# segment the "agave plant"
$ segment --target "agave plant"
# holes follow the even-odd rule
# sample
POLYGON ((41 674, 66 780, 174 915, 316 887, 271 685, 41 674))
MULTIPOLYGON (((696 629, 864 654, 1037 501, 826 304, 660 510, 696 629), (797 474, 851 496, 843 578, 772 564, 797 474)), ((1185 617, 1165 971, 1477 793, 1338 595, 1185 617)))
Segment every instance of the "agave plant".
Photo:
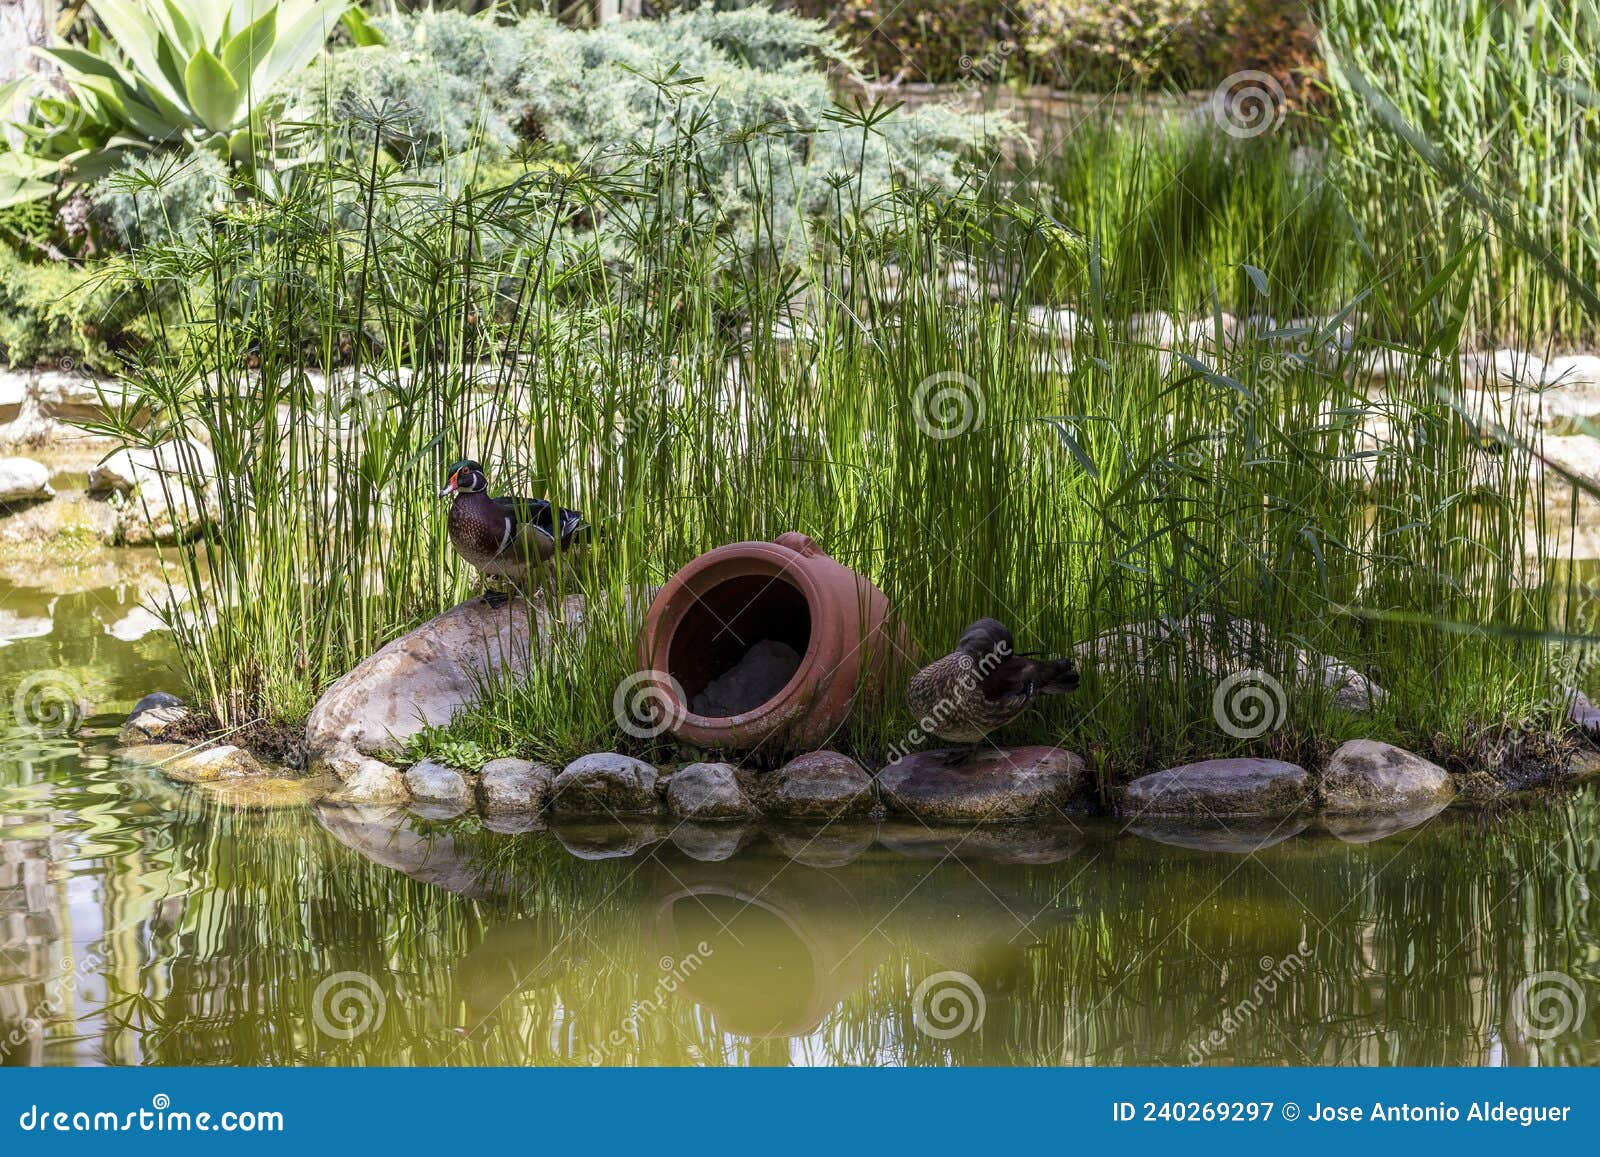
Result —
POLYGON ((75 180, 93 181, 118 165, 127 152, 182 144, 212 150, 248 166, 257 154, 273 92, 281 81, 309 65, 351 3, 343 0, 89 0, 105 34, 92 27, 87 45, 38 49, 58 65, 69 94, 35 101, 32 121, 24 127, 37 154, 68 165, 75 180))

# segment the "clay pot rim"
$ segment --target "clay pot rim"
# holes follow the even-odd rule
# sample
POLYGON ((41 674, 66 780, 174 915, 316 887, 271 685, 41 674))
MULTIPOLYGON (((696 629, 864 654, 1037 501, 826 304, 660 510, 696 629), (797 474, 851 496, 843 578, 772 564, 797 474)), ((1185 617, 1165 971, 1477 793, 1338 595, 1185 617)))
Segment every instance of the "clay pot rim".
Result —
MULTIPOLYGON (((769 580, 782 580, 800 592, 810 611, 821 605, 821 593, 813 576, 794 564, 796 559, 807 557, 779 542, 755 540, 730 544, 696 558, 672 576, 690 600, 685 609, 700 601, 704 592, 730 579, 749 577, 747 567, 752 552, 777 566, 769 580), (720 553, 735 548, 745 552, 739 557, 720 553), (725 569, 738 571, 723 578, 715 573, 725 569)), ((671 672, 655 665, 652 658, 650 669, 665 694, 671 695, 680 709, 678 727, 720 730, 758 722, 786 709, 804 687, 817 664, 820 650, 817 627, 814 617, 807 647, 790 679, 774 694, 746 712, 727 716, 705 716, 693 711, 686 695, 677 695, 673 689, 683 690, 671 672)), ((645 636, 660 620, 653 607, 645 625, 645 636)))

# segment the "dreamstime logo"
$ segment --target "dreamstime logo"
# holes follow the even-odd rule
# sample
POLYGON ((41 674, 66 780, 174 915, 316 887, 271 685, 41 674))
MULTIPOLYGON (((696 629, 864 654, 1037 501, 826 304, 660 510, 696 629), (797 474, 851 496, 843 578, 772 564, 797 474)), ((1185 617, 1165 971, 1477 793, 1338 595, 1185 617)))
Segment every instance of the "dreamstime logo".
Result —
POLYGON ((44 737, 59 737, 75 732, 83 716, 84 689, 78 681, 61 671, 42 671, 31 674, 24 679, 15 692, 12 703, 13 715, 17 723, 34 728, 44 737))
POLYGON ((986 409, 983 393, 974 379, 958 371, 944 371, 925 378, 917 387, 912 398, 913 418, 919 430, 929 437, 939 440, 949 439, 979 429, 983 425, 986 409))
POLYGON ((1237 138, 1248 139, 1276 130, 1283 122, 1288 107, 1282 85, 1270 74, 1257 70, 1245 70, 1228 76, 1214 92, 1212 98, 1212 111, 1215 122, 1223 131, 1237 138))
POLYGON ((1231 674, 1219 683, 1213 695, 1213 715, 1219 727, 1230 736, 1240 739, 1253 739, 1282 726, 1287 716, 1287 698, 1281 683, 1267 672, 1252 667, 1231 674))
POLYGON ((687 714, 685 691, 680 683, 670 674, 653 670, 641 670, 626 676, 615 689, 612 702, 614 717, 620 729, 634 738, 643 739, 655 738, 682 723, 687 714))
POLYGON ((1511 995, 1510 1010, 1512 1019, 1525 1037, 1546 1042, 1565 1033, 1584 1021, 1587 1011, 1585 994, 1579 983, 1568 974, 1556 971, 1546 971, 1529 975, 1518 984, 1511 995))
POLYGON ((10 1027, 6 1035, 0 1038, 0 1064, 14 1052, 41 1038, 48 1023, 64 1015, 71 1004, 71 999, 85 979, 105 964, 104 959, 91 951, 82 961, 75 961, 70 957, 62 958, 59 967, 59 973, 46 984, 44 997, 19 1024, 10 1027))
POLYGON ((958 664, 961 671, 951 692, 941 696, 903 737, 889 747, 887 763, 893 765, 926 742, 930 736, 937 735, 952 718, 963 718, 966 702, 975 688, 1012 654, 1012 648, 1002 640, 976 660, 966 654, 959 655, 958 664))
POLYGON ((341 1040, 349 1041, 381 1026, 386 1014, 386 998, 373 977, 358 971, 344 971, 330 975, 320 982, 313 995, 312 1019, 317 1028, 326 1035, 341 1040))
POLYGON ((1280 958, 1262 956, 1258 963, 1259 972, 1247 995, 1236 1003, 1224 1009, 1221 1019, 1199 1042, 1191 1044, 1188 1058, 1191 1065, 1198 1065, 1223 1049, 1234 1035, 1247 1025, 1253 1022, 1279 988, 1305 969, 1314 957, 1314 952, 1306 942, 1300 942, 1295 951, 1280 958))
POLYGON ((638 1040, 640 1025, 645 1018, 657 1015, 670 997, 696 973, 714 952, 709 943, 702 941, 695 946, 695 950, 679 958, 664 954, 657 963, 661 975, 656 981, 649 996, 635 1003, 619 1025, 610 1031, 600 1044, 589 1048, 588 1063, 596 1066, 606 1062, 617 1051, 638 1040))
POLYGON ((949 1040, 966 1032, 981 1029, 986 1013, 986 1000, 981 986, 968 974, 957 971, 945 971, 929 975, 919 984, 913 996, 913 1020, 919 1031, 934 1039, 949 1040))

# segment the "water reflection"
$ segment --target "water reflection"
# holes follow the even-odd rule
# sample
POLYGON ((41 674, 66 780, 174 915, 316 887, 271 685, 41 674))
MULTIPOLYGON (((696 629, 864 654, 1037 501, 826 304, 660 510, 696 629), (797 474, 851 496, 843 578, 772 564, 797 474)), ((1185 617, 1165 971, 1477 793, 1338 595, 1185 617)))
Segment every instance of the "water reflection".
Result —
POLYGON ((0 1043, 5 1064, 1116 1064, 1153 1063, 1568 1064, 1600 1062, 1600 928, 1593 894, 1600 881, 1600 801, 1587 792, 1488 813, 1451 810, 1375 823, 1328 819, 1206 828, 1149 822, 948 832, 904 822, 803 829, 732 825, 498 823, 380 808, 268 807, 205 795, 113 758, 109 736, 135 698, 172 680, 161 635, 125 639, 138 589, 99 586, 52 596, 0 587, 16 623, 47 618, 49 631, 18 631, 0 650, 0 696, 38 668, 75 671, 92 711, 76 734, 48 737, 14 727, 0 752, 0 1043), (1519 982, 1539 971, 1564 972, 1588 994, 1585 1018, 1545 1041, 1522 1029, 1513 1001, 1519 982), (925 984, 951 974, 970 986, 973 1016, 955 1033, 927 1019, 925 984), (332 1020, 339 985, 366 993, 358 1022, 332 1020))

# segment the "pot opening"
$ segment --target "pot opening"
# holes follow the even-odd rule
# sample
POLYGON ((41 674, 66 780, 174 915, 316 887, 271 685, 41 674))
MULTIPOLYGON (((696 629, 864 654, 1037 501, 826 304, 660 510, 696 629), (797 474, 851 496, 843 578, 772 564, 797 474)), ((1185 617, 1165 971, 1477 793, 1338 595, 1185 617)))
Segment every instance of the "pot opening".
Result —
POLYGON ((725 718, 751 711, 778 694, 794 675, 809 646, 812 626, 809 604, 803 592, 786 580, 770 575, 746 575, 724 580, 695 599, 677 626, 668 649, 667 670, 682 686, 689 710, 702 717, 725 718))

